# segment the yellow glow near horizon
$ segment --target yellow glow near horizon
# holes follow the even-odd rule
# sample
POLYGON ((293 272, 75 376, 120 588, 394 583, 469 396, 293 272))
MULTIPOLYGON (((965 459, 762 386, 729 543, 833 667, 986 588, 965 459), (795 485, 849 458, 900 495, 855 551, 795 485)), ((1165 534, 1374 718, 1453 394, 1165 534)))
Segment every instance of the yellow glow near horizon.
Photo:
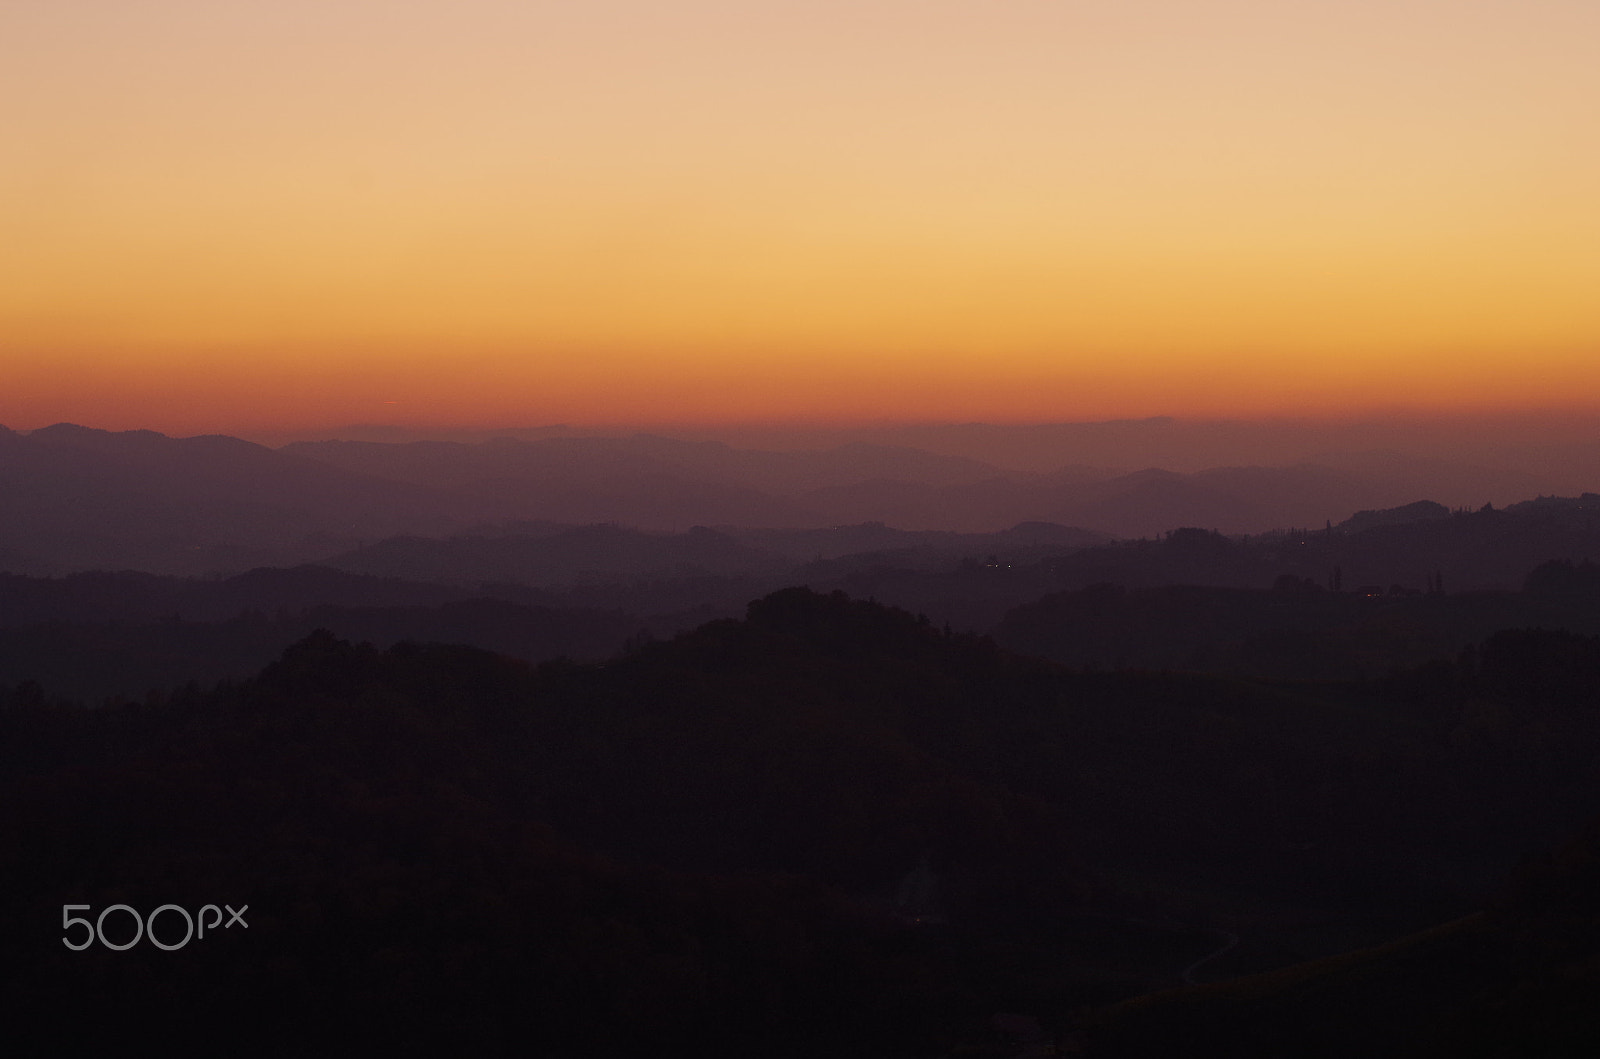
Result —
POLYGON ((1329 414, 1403 404, 1432 408, 1572 406, 1600 382, 1600 7, 1566 0, 1317 0, 1292 6, 1247 0, 765 2, 598 0, 588 3, 140 0, 63 0, 0 13, 0 318, 0 422, 24 428, 62 419, 184 430, 395 419, 414 423, 804 419, 1087 418, 1152 414, 1329 414))

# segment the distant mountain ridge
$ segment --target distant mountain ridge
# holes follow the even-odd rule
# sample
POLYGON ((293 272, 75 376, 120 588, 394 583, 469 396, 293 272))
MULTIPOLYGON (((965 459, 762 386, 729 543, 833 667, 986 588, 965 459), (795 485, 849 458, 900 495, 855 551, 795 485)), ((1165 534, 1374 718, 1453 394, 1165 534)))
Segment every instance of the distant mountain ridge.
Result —
MULTIPOLYGON (((1016 474, 1048 474, 1067 464, 1126 469, 1154 466, 1185 473, 1265 462, 1280 466, 1311 462, 1366 476, 1378 472, 1406 477, 1401 493, 1431 495, 1454 506, 1510 502, 1494 480, 1513 485, 1510 494, 1578 493, 1600 480, 1600 420, 1592 413, 1563 414, 1543 411, 1492 415, 1428 416, 1387 415, 1368 420, 1182 419, 1166 416, 1115 420, 1019 423, 971 422, 843 426, 787 425, 639 427, 685 440, 712 439, 743 449, 828 449, 855 443, 907 448, 979 461, 1016 474), (1470 473, 1444 491, 1463 487, 1467 495, 1446 497, 1437 487, 1442 473, 1452 468, 1470 473), (1417 488, 1419 474, 1435 488, 1417 488)), ((329 437, 397 442, 430 438, 477 443, 499 435, 528 440, 593 435, 595 430, 571 426, 442 429, 355 425, 312 434, 254 434, 255 439, 271 445, 329 437)))
POLYGON ((110 432, 61 423, 24 434, 6 430, 0 445, 0 568, 36 574, 122 568, 177 574, 232 573, 260 566, 321 562, 375 541, 398 537, 443 537, 517 522, 575 526, 604 523, 657 532, 679 532, 697 526, 792 530, 879 522, 905 530, 991 533, 1024 523, 1046 523, 1120 537, 1153 537, 1186 525, 1240 535, 1341 522, 1356 512, 1396 508, 1423 495, 1450 506, 1481 506, 1477 483, 1493 482, 1502 501, 1544 493, 1537 479, 1437 461, 1371 453, 1285 467, 1233 466, 1184 473, 1153 467, 1131 473, 1087 466, 1064 448, 1052 473, 1018 472, 969 458, 856 440, 824 451, 769 451, 654 436, 505 438, 479 442, 301 442, 276 450, 225 436, 171 438, 149 431, 110 432), (1417 484, 1424 471, 1447 484, 1440 493, 1417 484))
POLYGON ((788 528, 881 521, 901 528, 991 532, 1023 522, 1052 522, 1125 537, 1152 536, 1180 526, 1200 526, 1228 533, 1251 533, 1345 518, 1356 510, 1396 507, 1424 494, 1476 507, 1494 495, 1506 500, 1541 493, 1546 483, 1531 475, 1386 452, 1334 454, 1284 467, 1224 466, 1185 473, 1153 467, 1131 472, 1074 462, 1068 449, 1051 472, 1022 472, 972 459, 891 445, 851 442, 826 450, 790 451, 741 450, 722 443, 637 435, 627 438, 501 438, 475 444, 455 442, 332 442, 291 444, 284 449, 349 470, 478 495, 518 496, 543 508, 535 517, 571 522, 615 521, 645 529, 681 529, 693 524, 788 528))
POLYGON ((149 431, 109 432, 62 423, 23 435, 10 432, 0 437, 0 553, 12 555, 11 568, 33 573, 60 573, 93 568, 129 568, 164 573, 200 573, 317 558, 329 551, 328 541, 369 539, 401 532, 444 533, 460 523, 446 495, 433 490, 360 475, 226 436, 171 438, 149 431))

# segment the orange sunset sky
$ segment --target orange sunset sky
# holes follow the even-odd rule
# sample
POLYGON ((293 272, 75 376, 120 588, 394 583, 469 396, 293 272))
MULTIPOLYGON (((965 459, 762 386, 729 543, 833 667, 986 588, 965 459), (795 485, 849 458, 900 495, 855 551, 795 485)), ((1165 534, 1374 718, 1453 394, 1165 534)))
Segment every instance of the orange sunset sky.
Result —
POLYGON ((238 432, 359 422, 481 424, 1103 418, 1150 415, 1357 415, 1389 410, 1600 409, 1600 4, 1587 0, 437 0, 58 0, 0 4, 0 422, 24 430, 66 419, 105 428, 238 432))

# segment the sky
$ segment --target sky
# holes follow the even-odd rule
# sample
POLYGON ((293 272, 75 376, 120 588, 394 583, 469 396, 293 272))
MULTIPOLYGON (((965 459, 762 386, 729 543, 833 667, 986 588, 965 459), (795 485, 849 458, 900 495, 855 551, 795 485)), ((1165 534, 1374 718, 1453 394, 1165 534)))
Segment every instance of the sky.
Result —
POLYGON ((65 420, 113 429, 238 432, 351 423, 462 424, 1097 420, 1144 416, 1346 416, 1600 407, 1600 4, 1587 0, 589 0, 4 0, 0 27, 0 423, 25 430, 65 420))

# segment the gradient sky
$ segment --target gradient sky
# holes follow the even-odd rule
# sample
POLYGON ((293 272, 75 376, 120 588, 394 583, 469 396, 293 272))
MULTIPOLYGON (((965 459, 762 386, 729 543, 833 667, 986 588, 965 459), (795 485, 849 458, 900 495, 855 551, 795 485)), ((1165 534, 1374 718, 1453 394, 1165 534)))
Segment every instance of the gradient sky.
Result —
POLYGON ((1093 419, 1140 415, 1369 414, 1387 409, 1600 408, 1600 5, 1590 0, 601 0, 555 3, 520 0, 8 0, 0 13, 0 422, 24 430, 60 420, 187 433, 361 422, 526 424, 807 419, 1093 419))

